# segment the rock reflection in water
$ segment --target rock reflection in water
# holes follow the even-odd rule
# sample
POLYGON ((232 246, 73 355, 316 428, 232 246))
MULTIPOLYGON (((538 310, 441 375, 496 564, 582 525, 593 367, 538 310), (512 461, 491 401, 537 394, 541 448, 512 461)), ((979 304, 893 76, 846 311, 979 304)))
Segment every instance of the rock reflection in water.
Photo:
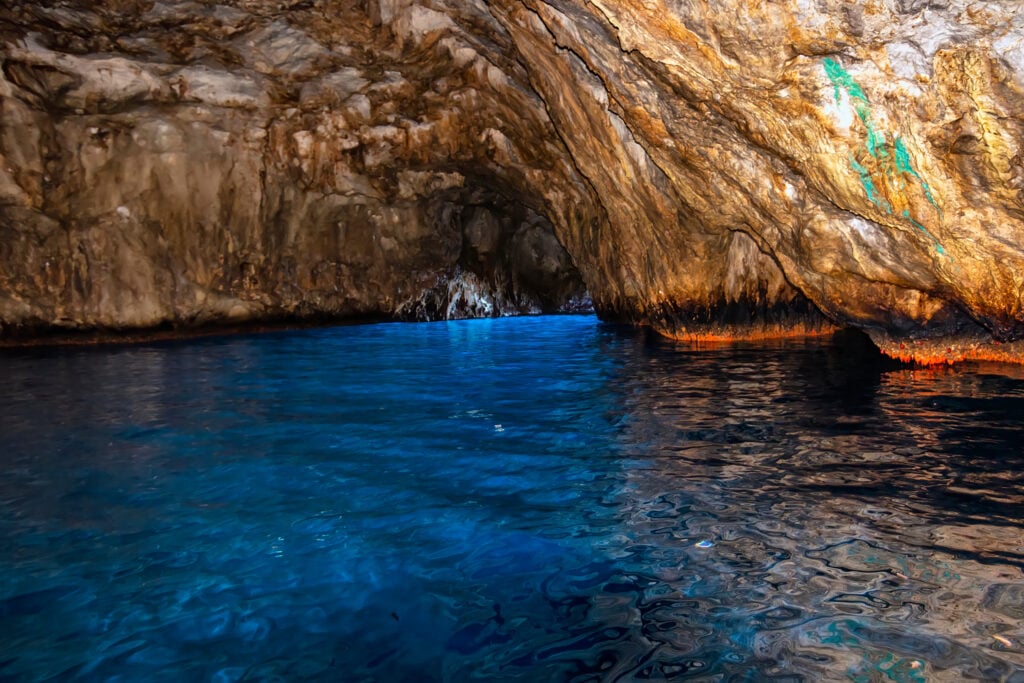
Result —
POLYGON ((622 388, 628 413, 624 440, 633 453, 621 501, 627 521, 621 549, 637 567, 648 566, 648 586, 636 581, 644 634, 659 646, 654 661, 670 662, 716 652, 723 671, 744 672, 760 679, 800 672, 812 679, 849 677, 855 680, 1024 680, 1024 583, 1024 496, 1020 478, 1024 456, 1014 445, 1024 436, 1024 385, 1004 376, 984 375, 985 367, 926 370, 896 369, 857 347, 857 339, 842 334, 828 346, 790 342, 766 354, 763 347, 730 346, 709 353, 654 340, 642 364, 627 366, 622 388), (693 548, 700 539, 714 539, 712 549, 693 548))
POLYGON ((114 349, 11 352, 0 357, 0 437, 6 447, 0 481, 0 678, 7 680, 341 680, 374 681, 818 680, 893 681, 1024 680, 1024 474, 1024 379, 995 366, 916 371, 885 364, 855 336, 695 349, 581 316, 342 328, 114 349))

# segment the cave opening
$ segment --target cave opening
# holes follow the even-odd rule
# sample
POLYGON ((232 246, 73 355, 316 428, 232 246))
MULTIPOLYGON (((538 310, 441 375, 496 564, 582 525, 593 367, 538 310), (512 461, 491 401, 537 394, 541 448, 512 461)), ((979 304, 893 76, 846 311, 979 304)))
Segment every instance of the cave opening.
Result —
POLYGON ((426 289, 416 298, 403 304, 396 312, 396 319, 417 321, 563 313, 592 313, 593 305, 582 277, 571 257, 557 237, 551 221, 519 198, 493 188, 486 183, 476 183, 470 186, 450 189, 433 194, 427 202, 427 213, 439 239, 449 242, 450 263, 438 275, 436 285, 426 289))

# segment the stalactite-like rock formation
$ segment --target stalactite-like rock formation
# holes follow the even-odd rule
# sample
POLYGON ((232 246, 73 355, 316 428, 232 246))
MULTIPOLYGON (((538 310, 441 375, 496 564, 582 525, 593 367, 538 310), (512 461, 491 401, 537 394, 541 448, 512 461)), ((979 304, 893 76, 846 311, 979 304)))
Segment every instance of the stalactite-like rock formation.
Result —
POLYGON ((10 2, 0 10, 3 63, 0 99, 0 320, 6 334, 27 330, 136 327, 283 316, 377 315, 415 318, 563 309, 585 304, 584 284, 603 316, 648 324, 671 336, 693 340, 811 332, 837 325, 861 326, 891 355, 929 361, 976 357, 1024 360, 1024 38, 1024 16, 1009 2, 886 0, 681 1, 613 0, 234 0, 224 3, 145 0, 10 2))

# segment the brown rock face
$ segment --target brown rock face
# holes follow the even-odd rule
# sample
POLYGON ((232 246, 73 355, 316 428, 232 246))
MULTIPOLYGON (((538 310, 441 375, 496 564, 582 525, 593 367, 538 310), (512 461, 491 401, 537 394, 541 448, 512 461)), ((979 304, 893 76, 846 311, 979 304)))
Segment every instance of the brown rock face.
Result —
POLYGON ((671 336, 695 339, 811 332, 837 325, 862 326, 891 355, 927 360, 990 357, 1024 360, 1024 77, 1024 15, 1010 2, 885 0, 682 1, 644 0, 234 0, 222 3, 143 0, 8 2, 0 11, 4 71, 0 86, 0 322, 5 330, 138 327, 289 316, 372 314, 412 319, 573 308, 586 303, 584 285, 603 316, 648 324, 671 336))
MULTIPOLYGON (((374 14, 350 3, 238 3, 234 6, 194 3, 32 3, 0 9, 6 42, 0 91, 0 249, 0 323, 7 334, 21 335, 56 329, 117 330, 255 320, 365 316, 425 319, 590 309, 589 297, 577 271, 536 201, 522 202, 525 183, 506 178, 526 167, 506 169, 487 158, 501 142, 501 120, 515 118, 529 95, 504 96, 489 83, 502 75, 463 43, 438 46, 443 31, 430 28, 428 45, 411 45, 374 14)), ((445 16, 417 8, 403 20, 422 37, 423 22, 449 26, 445 16)), ((528 118, 516 136, 532 143, 549 135, 528 118)))

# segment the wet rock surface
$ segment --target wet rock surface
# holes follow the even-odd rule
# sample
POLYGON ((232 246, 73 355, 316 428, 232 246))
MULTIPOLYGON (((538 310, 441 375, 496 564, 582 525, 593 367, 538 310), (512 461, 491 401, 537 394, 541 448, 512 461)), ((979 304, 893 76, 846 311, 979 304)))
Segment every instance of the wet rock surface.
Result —
POLYGON ((984 357, 1023 359, 1024 315, 1024 19, 1014 2, 786 1, 779 3, 541 0, 324 0, 192 2, 8 2, 0 10, 3 74, 0 86, 0 320, 5 334, 52 329, 116 329, 286 317, 376 315, 409 319, 573 309, 589 301, 606 318, 649 324, 672 337, 697 340, 812 332, 846 324, 864 328, 892 356, 939 361, 984 357))

